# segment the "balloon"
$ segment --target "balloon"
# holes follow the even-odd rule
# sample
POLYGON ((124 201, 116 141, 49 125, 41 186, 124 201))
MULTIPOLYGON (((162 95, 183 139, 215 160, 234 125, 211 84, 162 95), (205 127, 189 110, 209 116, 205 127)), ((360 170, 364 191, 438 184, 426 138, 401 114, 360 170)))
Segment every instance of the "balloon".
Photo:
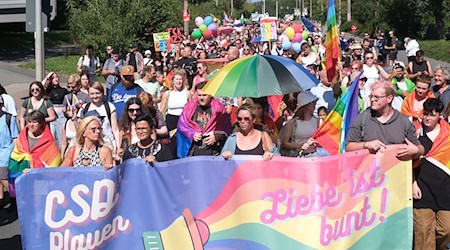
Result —
POLYGON ((293 36, 295 37, 291 40, 295 43, 299 43, 302 39, 302 34, 300 33, 297 33, 293 36))
POLYGON ((292 47, 295 52, 299 53, 301 50, 301 44, 297 42, 293 43, 292 47))
POLYGON ((215 31, 213 31, 212 34, 214 37, 218 37, 219 34, 217 30, 215 31))
POLYGON ((288 36, 289 40, 292 40, 294 38, 295 32, 293 28, 292 27, 288 27, 288 29, 287 27, 285 31, 287 38, 288 36))
POLYGON ((203 18, 199 16, 200 17, 196 17, 195 19, 195 23, 197 27, 200 27, 203 23, 204 22, 203 18))
POLYGON ((214 32, 215 31, 217 30, 217 25, 213 23, 209 25, 208 24, 208 29, 214 32))
POLYGON ((282 48, 285 50, 289 50, 291 46, 291 42, 287 40, 284 40, 282 44, 282 48))
POLYGON ((302 34, 302 38, 303 40, 307 40, 307 39, 309 35, 308 31, 304 30, 303 30, 302 34))
POLYGON ((208 26, 213 23, 213 18, 210 16, 206 16, 203 21, 203 25, 204 23, 207 27, 208 26))
POLYGON ((196 39, 200 38, 202 35, 201 31, 197 29, 192 32, 192 37, 194 37, 196 39))
POLYGON ((299 24, 294 24, 290 26, 294 29, 295 33, 301 33, 303 29, 301 25, 299 24))
POLYGON ((204 24, 202 24, 202 26, 201 24, 199 28, 202 33, 206 30, 207 30, 207 26, 204 24))
POLYGON ((211 37, 212 33, 212 31, 208 29, 207 28, 204 32, 203 30, 203 35, 206 39, 207 38, 211 37))

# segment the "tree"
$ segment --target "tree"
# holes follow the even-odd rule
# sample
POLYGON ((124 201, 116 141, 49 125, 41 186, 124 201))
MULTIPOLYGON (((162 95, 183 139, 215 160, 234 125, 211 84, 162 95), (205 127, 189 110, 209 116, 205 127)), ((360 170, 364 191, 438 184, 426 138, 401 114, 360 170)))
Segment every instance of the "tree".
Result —
POLYGON ((120 49, 124 52, 133 41, 142 47, 148 49, 152 40, 151 33, 167 31, 167 27, 180 26, 182 18, 182 7, 177 0, 141 0, 137 1, 119 0, 110 1, 106 0, 67 0, 66 3, 69 13, 68 23, 70 29, 82 45, 92 44, 96 50, 102 49, 108 44, 112 44, 120 49))

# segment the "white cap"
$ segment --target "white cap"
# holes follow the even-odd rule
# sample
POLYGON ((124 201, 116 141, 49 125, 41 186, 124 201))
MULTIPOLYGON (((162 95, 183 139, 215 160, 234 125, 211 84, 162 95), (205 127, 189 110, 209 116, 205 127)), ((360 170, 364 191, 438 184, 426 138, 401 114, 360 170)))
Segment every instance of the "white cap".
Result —
POLYGON ((146 50, 144 54, 145 55, 151 54, 150 55, 152 54, 150 50, 146 50))

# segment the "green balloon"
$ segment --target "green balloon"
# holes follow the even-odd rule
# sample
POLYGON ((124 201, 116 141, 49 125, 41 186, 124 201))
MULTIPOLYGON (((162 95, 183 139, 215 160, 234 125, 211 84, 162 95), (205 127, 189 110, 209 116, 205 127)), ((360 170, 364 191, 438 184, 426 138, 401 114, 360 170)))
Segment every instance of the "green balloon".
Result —
POLYGON ((201 31, 199 30, 194 30, 192 33, 192 37, 196 38, 194 39, 199 39, 202 35, 201 31))
POLYGON ((308 31, 304 30, 303 30, 302 34, 302 38, 303 40, 307 40, 307 39, 309 35, 308 31))
POLYGON ((202 33, 207 29, 207 26, 204 24, 202 24, 199 28, 202 33))

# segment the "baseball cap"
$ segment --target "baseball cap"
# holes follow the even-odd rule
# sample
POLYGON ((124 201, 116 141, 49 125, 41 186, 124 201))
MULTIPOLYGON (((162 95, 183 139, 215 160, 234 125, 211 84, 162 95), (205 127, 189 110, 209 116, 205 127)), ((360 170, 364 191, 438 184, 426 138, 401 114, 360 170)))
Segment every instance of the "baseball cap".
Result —
POLYGON ((394 31, 391 30, 391 32, 390 30, 388 34, 394 34, 394 31))
POLYGON ((112 52, 110 53, 115 54, 119 54, 120 53, 118 48, 114 48, 112 52))
POLYGON ((137 48, 137 45, 135 43, 131 43, 133 44, 130 44, 129 48, 137 48))
POLYGON ((150 50, 146 50, 144 53, 144 55, 146 55, 150 54, 151 55, 152 54, 150 50))
POLYGON ((125 76, 129 75, 127 76, 133 76, 134 74, 134 67, 130 65, 124 65, 121 70, 121 75, 125 76))
POLYGON ((104 116, 102 116, 97 112, 99 111, 93 110, 89 111, 88 111, 81 117, 83 118, 90 117, 88 116, 93 116, 97 117, 102 120, 103 118, 104 120, 104 116))

